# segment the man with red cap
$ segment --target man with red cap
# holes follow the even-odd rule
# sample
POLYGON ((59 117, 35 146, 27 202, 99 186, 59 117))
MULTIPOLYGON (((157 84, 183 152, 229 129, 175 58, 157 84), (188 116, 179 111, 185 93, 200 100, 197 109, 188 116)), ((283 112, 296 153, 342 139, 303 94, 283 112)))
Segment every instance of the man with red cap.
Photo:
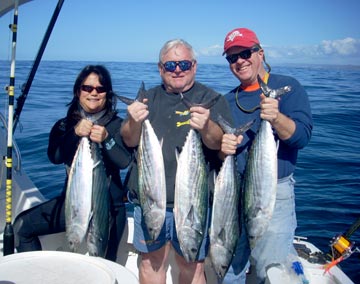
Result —
POLYGON ((276 143, 278 144, 277 159, 278 164, 276 198, 274 210, 269 226, 265 232, 250 249, 247 230, 243 227, 232 263, 222 283, 245 283, 248 258, 252 266, 251 272, 256 273, 257 283, 264 283, 266 275, 266 268, 273 263, 285 263, 289 254, 296 254, 293 244, 293 240, 297 223, 296 219, 294 190, 295 180, 293 176, 297 160, 298 150, 306 146, 311 138, 313 123, 309 100, 305 90, 296 79, 287 76, 270 73, 271 69, 265 60, 265 53, 256 34, 247 28, 236 28, 227 34, 224 41, 224 52, 231 71, 241 84, 225 95, 229 103, 236 128, 256 118, 252 128, 242 135, 224 134, 222 141, 221 151, 226 155, 236 154, 237 160, 237 169, 241 177, 244 176, 249 150, 260 126, 262 120, 268 121, 271 125, 276 143), (289 86, 290 91, 282 95, 280 99, 268 97, 263 94, 258 82, 258 75, 273 90, 289 86))

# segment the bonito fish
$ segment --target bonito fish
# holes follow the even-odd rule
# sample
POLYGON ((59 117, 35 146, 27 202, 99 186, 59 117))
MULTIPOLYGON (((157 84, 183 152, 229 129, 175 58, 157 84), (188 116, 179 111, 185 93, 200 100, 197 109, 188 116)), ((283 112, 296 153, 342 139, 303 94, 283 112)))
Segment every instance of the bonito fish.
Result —
POLYGON ((66 230, 66 235, 69 245, 70 251, 76 251, 82 242, 87 232, 89 221, 91 216, 92 196, 92 185, 93 161, 91 156, 90 143, 89 139, 86 137, 81 138, 81 139, 73 160, 68 177, 66 193, 65 208, 66 230))
MULTIPOLYGON (((165 170, 162 152, 162 147, 149 120, 147 119, 143 122, 137 156, 138 172, 138 191, 140 204, 147 229, 150 236, 153 240, 157 239, 164 224, 166 211, 166 193, 165 170)), ((146 94, 144 83, 142 82, 135 100, 120 96, 119 97, 121 101, 128 105, 132 104, 136 100, 142 102, 146 94)))
MULTIPOLYGON (((208 185, 208 173, 199 132, 193 129, 190 129, 181 152, 177 161, 177 168, 175 184, 174 216, 177 234, 182 252, 187 262, 195 261, 205 235, 208 209, 209 192, 208 185)), ((189 101, 180 93, 183 103, 190 109, 193 105, 209 108, 217 102, 221 95, 215 97, 209 101, 202 104, 194 104, 189 101)))
POLYGON ((109 188, 111 179, 107 177, 105 166, 102 159, 101 149, 98 143, 91 142, 91 149, 93 164, 94 164, 92 178, 93 182, 92 187, 92 215, 88 230, 87 240, 87 244, 89 255, 96 256, 105 257, 108 243, 110 224, 109 226, 110 198, 110 193, 109 188))
MULTIPOLYGON (((238 178, 235 159, 234 155, 227 155, 224 160, 221 168, 216 178, 214 189, 214 193, 212 209, 212 215, 210 227, 210 246, 209 255, 214 269, 219 278, 223 278, 227 271, 231 262, 238 238, 240 234, 239 212, 240 206, 240 182, 238 178)), ((220 115, 217 121, 225 133, 231 133, 237 136, 247 131, 253 124, 254 120, 237 129, 232 128, 220 115)))
MULTIPOLYGON (((268 227, 273 213, 276 198, 277 178, 277 147, 270 122, 262 120, 257 134, 250 149, 244 177, 245 204, 244 205, 245 223, 247 230, 251 249, 254 248, 257 240, 264 234, 268 227)), ((290 91, 291 88, 288 86, 275 90, 270 89, 258 75, 258 81, 265 96, 276 98, 285 93, 290 91)))
POLYGON ((138 152, 137 161, 138 162, 139 196, 140 204, 143 212, 143 216, 150 236, 154 241, 158 236, 165 221, 166 207, 166 194, 165 171, 161 146, 157 137, 148 119, 143 122, 138 152))
POLYGON ((175 185, 174 216, 177 234, 182 252, 187 262, 195 261, 205 234, 208 205, 208 185, 207 181, 208 177, 202 146, 199 133, 193 129, 190 129, 183 147, 177 162, 177 169, 175 185))

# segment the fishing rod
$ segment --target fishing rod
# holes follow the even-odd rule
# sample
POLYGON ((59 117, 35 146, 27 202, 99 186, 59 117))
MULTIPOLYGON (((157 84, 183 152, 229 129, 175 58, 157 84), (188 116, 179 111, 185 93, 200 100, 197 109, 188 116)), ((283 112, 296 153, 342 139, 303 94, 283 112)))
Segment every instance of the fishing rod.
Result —
POLYGON ((6 166, 7 170, 6 187, 5 199, 6 205, 5 213, 6 217, 6 222, 3 235, 3 252, 4 256, 14 253, 14 233, 12 223, 12 156, 12 147, 13 143, 12 138, 13 130, 13 119, 14 97, 15 75, 15 64, 16 44, 17 34, 18 12, 18 0, 15 0, 14 5, 14 12, 13 23, 10 27, 12 31, 12 53, 10 73, 10 84, 7 89, 8 93, 8 128, 7 147, 6 166))
POLYGON ((24 83, 21 90, 21 95, 17 99, 17 103, 13 119, 14 123, 13 128, 13 132, 14 134, 22 110, 26 99, 28 94, 34 78, 38 67, 47 44, 53 29, 57 20, 57 18, 61 10, 64 0, 59 0, 57 6, 56 6, 43 39, 32 67, 29 73, 26 83, 24 83))
POLYGON ((360 216, 349 229, 345 232, 344 236, 348 238, 358 229, 360 228, 360 216))

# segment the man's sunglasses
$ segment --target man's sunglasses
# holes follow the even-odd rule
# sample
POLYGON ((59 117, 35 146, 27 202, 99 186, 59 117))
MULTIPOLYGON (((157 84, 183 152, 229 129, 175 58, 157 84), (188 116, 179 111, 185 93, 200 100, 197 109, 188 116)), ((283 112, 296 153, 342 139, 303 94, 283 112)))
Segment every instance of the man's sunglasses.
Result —
POLYGON ((102 93, 106 92, 106 87, 102 86, 100 86, 94 87, 90 85, 82 85, 81 88, 81 90, 86 92, 90 93, 95 89, 97 93, 102 93))
POLYGON ((238 58, 245 59, 249 59, 254 51, 255 52, 256 52, 260 50, 260 48, 256 47, 253 48, 244 50, 238 53, 229 55, 226 56, 226 60, 231 64, 236 63, 238 59, 238 58))
POLYGON ((193 62, 188 60, 183 60, 181 61, 168 61, 162 64, 165 70, 165 71, 170 72, 174 72, 175 70, 178 65, 181 71, 186 71, 190 70, 193 64, 193 62))

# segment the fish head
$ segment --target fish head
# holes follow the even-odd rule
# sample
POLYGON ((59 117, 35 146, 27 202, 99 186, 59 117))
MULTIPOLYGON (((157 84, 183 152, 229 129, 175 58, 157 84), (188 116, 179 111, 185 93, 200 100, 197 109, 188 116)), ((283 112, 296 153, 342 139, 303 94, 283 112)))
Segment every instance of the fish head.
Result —
POLYGON ((187 226, 183 226, 179 232, 177 232, 181 250, 186 261, 189 262, 193 262, 197 259, 202 241, 204 236, 203 235, 203 234, 197 231, 192 228, 187 226))
POLYGON ((156 208, 154 207, 149 210, 143 209, 143 213, 144 219, 147 229, 148 232, 152 240, 156 240, 158 237, 160 233, 164 223, 165 217, 164 209, 160 208, 156 208))
POLYGON ((212 265, 214 270, 219 278, 221 279, 224 277, 228 270, 232 260, 233 254, 231 251, 221 244, 215 243, 216 244, 211 244, 210 248, 210 252, 209 252, 212 265))
POLYGON ((86 233, 80 226, 75 225, 73 226, 72 226, 70 230, 67 230, 66 234, 69 247, 70 251, 72 252, 76 252, 79 248, 83 240, 86 233))

